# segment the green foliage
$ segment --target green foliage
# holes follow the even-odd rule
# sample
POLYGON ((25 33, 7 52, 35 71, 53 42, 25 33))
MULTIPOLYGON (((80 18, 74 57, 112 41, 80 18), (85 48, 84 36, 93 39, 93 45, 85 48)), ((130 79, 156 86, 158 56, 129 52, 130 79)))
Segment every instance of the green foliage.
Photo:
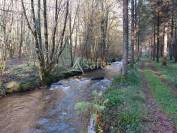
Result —
POLYGON ((143 90, 141 90, 140 74, 138 70, 131 70, 126 77, 122 76, 115 77, 112 86, 103 94, 105 100, 106 98, 108 102, 105 105, 106 107, 102 114, 102 118, 103 126, 105 127, 109 127, 109 129, 110 133, 128 132, 129 133, 141 132, 142 127, 141 122, 141 117, 146 113, 145 104, 145 99, 144 95, 143 90))
POLYGON ((41 85, 41 83, 39 79, 37 78, 33 78, 29 77, 29 78, 22 81, 12 81, 8 82, 4 88, 7 88, 5 89, 4 89, 7 93, 20 92, 28 91, 34 89, 39 86, 41 85))
POLYGON ((127 86, 131 85, 136 86, 141 82, 139 82, 140 76, 138 70, 134 69, 130 70, 126 76, 120 75, 115 77, 113 81, 113 87, 115 84, 117 88, 118 86, 121 87, 127 86))
POLYGON ((95 119, 96 121, 96 117, 94 116, 98 116, 96 115, 100 113, 105 109, 105 105, 107 102, 107 100, 104 100, 102 97, 102 92, 93 91, 92 96, 93 96, 93 100, 89 102, 84 102, 86 101, 80 102, 79 102, 75 105, 75 109, 79 114, 82 113, 91 113, 92 115, 91 117, 95 119))
POLYGON ((20 90, 18 91, 26 91, 34 89, 39 86, 41 85, 41 81, 37 78, 30 78, 29 76, 29 78, 21 82, 20 83, 20 90))
POLYGON ((75 107, 75 111, 76 109, 78 114, 83 113, 88 113, 86 112, 91 113, 94 115, 98 113, 96 112, 100 112, 104 110, 105 106, 90 102, 80 102, 76 104, 75 107))
POLYGON ((75 111, 76 109, 78 114, 87 112, 89 109, 91 105, 91 103, 89 102, 80 102, 75 105, 75 111))
POLYGON ((25 82, 27 83, 24 82, 21 84, 20 85, 21 90, 19 91, 27 91, 34 87, 35 88, 36 87, 35 84, 34 84, 31 82, 25 82))
POLYGON ((122 104, 123 104, 124 101, 126 97, 125 95, 125 91, 124 93, 125 90, 121 90, 113 89, 110 88, 106 93, 105 91, 105 95, 104 98, 106 99, 107 98, 109 102, 108 101, 107 107, 111 107, 118 106, 122 104))
POLYGON ((155 63, 156 66, 164 78, 165 78, 170 81, 171 81, 176 84, 177 87, 177 64, 171 63, 167 64, 167 66, 163 66, 159 63, 155 63))
POLYGON ((0 71, 2 71, 5 67, 5 65, 4 64, 0 64, 0 71))
POLYGON ((126 133, 129 132, 127 133, 131 132, 134 133, 138 131, 139 132, 141 131, 140 122, 140 116, 138 112, 131 111, 127 111, 125 112, 121 112, 118 117, 119 117, 118 119, 118 123, 120 128, 118 128, 118 130, 120 129, 126 132, 126 133))
POLYGON ((177 125, 177 97, 176 97, 171 93, 170 88, 169 88, 163 83, 161 81, 151 70, 145 70, 145 75, 149 83, 151 90, 152 88, 153 95, 154 95, 156 100, 164 111, 171 116, 171 117, 176 123, 177 125))

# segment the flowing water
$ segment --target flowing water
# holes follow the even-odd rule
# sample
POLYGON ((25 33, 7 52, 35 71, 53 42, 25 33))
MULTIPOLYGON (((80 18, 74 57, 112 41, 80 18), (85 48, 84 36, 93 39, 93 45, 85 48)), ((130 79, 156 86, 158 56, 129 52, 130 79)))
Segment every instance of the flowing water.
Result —
POLYGON ((111 65, 106 67, 104 70, 100 70, 83 75, 78 77, 74 77, 60 81, 51 85, 50 89, 46 90, 46 89, 37 90, 32 92, 5 97, 0 100, 0 133, 88 133, 88 127, 90 120, 90 116, 85 114, 78 114, 74 108, 76 103, 83 101, 87 101, 91 100, 92 95, 91 95, 94 90, 105 91, 111 83, 112 77, 120 73, 121 69, 121 62, 116 62, 111 65), (103 79, 99 77, 105 77, 103 79))

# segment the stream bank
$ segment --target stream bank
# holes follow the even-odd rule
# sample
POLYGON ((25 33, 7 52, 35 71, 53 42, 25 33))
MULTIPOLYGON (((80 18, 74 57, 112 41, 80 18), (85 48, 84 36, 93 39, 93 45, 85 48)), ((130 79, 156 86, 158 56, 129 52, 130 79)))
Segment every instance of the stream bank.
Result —
MULTIPOLYGON (((14 80, 6 81, 5 83, 1 82, 3 83, 0 82, 0 97, 7 96, 15 95, 21 93, 29 92, 30 91, 37 90, 43 88, 48 88, 43 86, 46 86, 44 85, 43 84, 39 77, 35 75, 35 76, 33 75, 26 78, 27 79, 19 80, 14 80)), ((48 85, 49 86, 53 83, 63 79, 65 79, 76 76, 82 75, 82 71, 70 70, 59 73, 54 73, 51 77, 49 82, 48 85)), ((93 72, 99 70, 101 70, 101 68, 88 68, 83 70, 85 71, 83 72, 88 73, 93 72)))
POLYGON ((110 86, 113 76, 119 74, 121 70, 121 63, 115 62, 105 68, 105 69, 92 72, 79 76, 77 76, 62 80, 51 85, 49 89, 45 89, 33 91, 27 94, 22 93, 12 96, 5 97, 1 99, 0 106, 0 112, 1 110, 0 119, 0 129, 2 132, 9 133, 58 133, 62 132, 67 133, 80 133, 87 132, 88 125, 90 116, 85 116, 81 114, 79 115, 74 108, 75 104, 81 101, 90 101, 91 99, 93 90, 104 90, 110 86), (98 77, 105 77, 101 80, 91 80, 98 77))

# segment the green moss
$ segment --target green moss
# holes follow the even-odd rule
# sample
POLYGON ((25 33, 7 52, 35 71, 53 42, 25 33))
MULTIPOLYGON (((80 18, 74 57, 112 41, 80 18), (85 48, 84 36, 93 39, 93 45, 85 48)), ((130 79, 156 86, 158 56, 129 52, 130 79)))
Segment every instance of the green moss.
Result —
POLYGON ((26 80, 24 80, 24 81, 20 83, 20 91, 26 91, 34 89, 37 87, 39 87, 41 85, 41 81, 37 78, 30 78, 26 80))
MULTIPOLYGON (((4 91, 7 93, 22 92, 35 89, 35 88, 40 86, 41 84, 41 80, 40 82, 39 78, 33 77, 29 77, 29 78, 22 81, 11 81, 6 84, 4 88, 4 91)), ((1 88, 1 83, 0 85, 0 90, 1 88)))
POLYGON ((25 83, 22 83, 20 87, 21 87, 21 91, 27 91, 31 89, 29 88, 31 88, 35 85, 33 83, 29 82, 25 83))

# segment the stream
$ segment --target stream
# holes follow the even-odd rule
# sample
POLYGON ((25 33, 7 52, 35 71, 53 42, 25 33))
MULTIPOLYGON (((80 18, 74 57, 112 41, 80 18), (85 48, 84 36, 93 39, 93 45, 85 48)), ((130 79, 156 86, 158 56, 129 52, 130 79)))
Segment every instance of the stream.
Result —
POLYGON ((121 72, 122 62, 115 62, 110 65, 106 67, 102 70, 99 70, 85 74, 81 76, 72 77, 68 79, 62 80, 56 83, 53 83, 48 90, 46 89, 37 90, 30 92, 5 97, 0 100, 0 133, 88 133, 88 126, 90 122, 90 116, 86 115, 78 114, 75 109, 75 104, 82 101, 90 101, 92 97, 92 93, 94 90, 103 91, 107 89, 110 85, 113 77, 121 72), (99 78, 103 76, 105 78, 99 78))

